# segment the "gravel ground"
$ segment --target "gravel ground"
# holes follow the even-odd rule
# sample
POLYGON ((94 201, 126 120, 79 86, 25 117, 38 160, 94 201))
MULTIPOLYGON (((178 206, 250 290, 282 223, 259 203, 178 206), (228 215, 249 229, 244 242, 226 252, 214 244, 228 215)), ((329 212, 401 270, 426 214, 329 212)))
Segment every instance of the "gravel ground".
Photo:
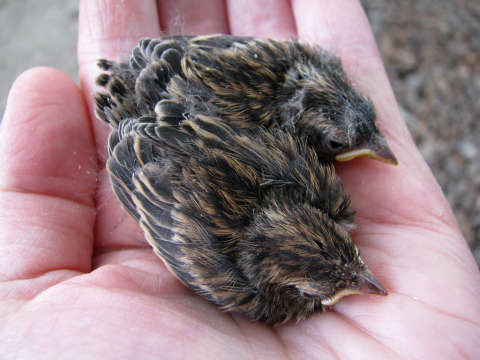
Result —
MULTIPOLYGON (((480 0, 362 0, 371 23, 385 63, 389 77, 407 123, 417 144, 443 189, 456 215, 461 227, 478 263, 480 262, 480 163, 477 159, 480 154, 480 62, 480 0)), ((15 78, 23 71, 33 66, 42 65, 54 66, 65 72, 78 82, 76 54, 78 5, 76 0, 0 0, 0 114, 3 114, 8 91, 15 78)))

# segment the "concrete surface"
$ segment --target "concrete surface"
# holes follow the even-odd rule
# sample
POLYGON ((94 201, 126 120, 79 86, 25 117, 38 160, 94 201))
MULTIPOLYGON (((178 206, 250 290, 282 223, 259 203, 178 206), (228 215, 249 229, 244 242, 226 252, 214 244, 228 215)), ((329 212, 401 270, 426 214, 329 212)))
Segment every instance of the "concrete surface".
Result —
POLYGON ((78 0, 0 0, 0 114, 3 115, 9 90, 16 77, 24 71, 35 66, 51 66, 63 71, 72 77, 78 84, 77 47, 78 25, 78 0))

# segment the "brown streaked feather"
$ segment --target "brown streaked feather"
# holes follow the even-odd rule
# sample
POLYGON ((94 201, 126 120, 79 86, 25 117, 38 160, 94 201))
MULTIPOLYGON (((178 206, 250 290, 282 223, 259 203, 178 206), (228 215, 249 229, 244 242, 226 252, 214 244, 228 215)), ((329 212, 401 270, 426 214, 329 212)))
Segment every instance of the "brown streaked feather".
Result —
POLYGON ((221 118, 241 128, 249 128, 261 126, 278 127, 307 138, 309 143, 314 146, 322 161, 331 162, 338 156, 343 161, 359 156, 373 157, 394 164, 398 163, 376 125, 376 116, 373 104, 350 83, 342 67, 340 59, 323 49, 296 41, 284 41, 223 35, 194 36, 173 36, 157 39, 142 39, 133 51, 129 62, 119 63, 103 60, 99 62, 100 67, 111 72, 110 77, 101 74, 98 80, 99 84, 107 87, 112 97, 112 102, 127 89, 128 101, 118 105, 118 111, 114 112, 108 102, 97 99, 99 118, 117 121, 122 115, 133 116, 130 104, 134 102, 143 115, 153 113, 158 102, 167 99, 174 99, 187 107, 189 113, 221 118))
MULTIPOLYGON (((322 310, 321 297, 304 296, 297 288, 301 282, 315 281, 304 272, 315 258, 311 275, 317 276, 320 268, 330 273, 337 266, 364 266, 347 232, 354 215, 340 182, 330 165, 322 164, 305 142, 279 130, 258 130, 250 134, 218 119, 191 116, 175 125, 156 125, 160 118, 151 123, 128 118, 111 133, 110 145, 111 157, 107 164, 116 193, 129 213, 137 220, 145 231, 147 239, 172 272, 184 283, 198 293, 226 310, 240 311, 255 320, 263 319, 270 323, 277 324, 293 319, 300 320, 322 310), (257 248, 265 241, 265 230, 283 234, 281 239, 269 239, 263 252, 257 248), (288 264, 290 273, 283 281, 276 278, 277 268, 288 264), (283 256, 289 256, 298 263, 292 264, 290 260, 275 262, 283 256), (263 258, 252 264, 246 263, 261 253, 263 258), (157 129, 148 134, 143 130, 149 126, 157 129), (155 140, 151 134, 160 134, 155 140)), ((166 109, 158 110, 167 117, 187 113, 170 102, 165 102, 166 109)), ((335 291, 334 285, 329 285, 326 296, 335 291)))
POLYGON ((353 225, 354 213, 330 162, 340 153, 344 161, 360 154, 370 154, 391 162, 394 158, 376 126, 373 104, 350 86, 338 58, 323 50, 296 42, 278 42, 273 40, 216 35, 196 37, 174 37, 141 40, 128 62, 118 63, 100 59, 99 66, 110 73, 100 75, 97 82, 107 92, 95 96, 97 116, 113 126, 108 145, 110 157, 107 165, 115 192, 127 211, 140 223, 149 242, 171 271, 185 284, 223 309, 241 312, 255 320, 261 319, 274 324, 306 318, 348 294, 363 293, 382 295, 387 294, 361 260, 348 232, 353 225))

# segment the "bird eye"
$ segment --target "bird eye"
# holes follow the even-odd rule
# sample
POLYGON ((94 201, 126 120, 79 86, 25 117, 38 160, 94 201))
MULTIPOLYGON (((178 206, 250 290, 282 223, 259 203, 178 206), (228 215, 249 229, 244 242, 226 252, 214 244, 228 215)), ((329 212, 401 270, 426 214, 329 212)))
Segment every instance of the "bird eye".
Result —
POLYGON ((330 145, 331 149, 336 150, 341 149, 339 148, 343 147, 343 144, 341 143, 336 141, 330 140, 330 145))

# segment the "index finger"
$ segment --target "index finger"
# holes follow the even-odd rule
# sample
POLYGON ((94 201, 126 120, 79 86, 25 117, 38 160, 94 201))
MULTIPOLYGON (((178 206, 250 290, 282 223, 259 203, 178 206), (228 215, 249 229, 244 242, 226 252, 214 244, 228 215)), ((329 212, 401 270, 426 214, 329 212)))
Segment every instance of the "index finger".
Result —
POLYGON ((417 161, 421 159, 419 152, 412 154, 411 150, 415 147, 408 130, 402 118, 380 56, 373 33, 361 4, 359 0, 348 0, 339 2, 324 0, 317 1, 305 0, 293 0, 292 4, 299 38, 308 42, 318 44, 324 48, 333 52, 341 58, 345 69, 353 83, 361 92, 369 96, 374 103, 377 111, 379 124, 394 152, 399 158, 401 163, 408 162, 413 154, 417 161), (405 149, 409 154, 405 155, 405 149))

